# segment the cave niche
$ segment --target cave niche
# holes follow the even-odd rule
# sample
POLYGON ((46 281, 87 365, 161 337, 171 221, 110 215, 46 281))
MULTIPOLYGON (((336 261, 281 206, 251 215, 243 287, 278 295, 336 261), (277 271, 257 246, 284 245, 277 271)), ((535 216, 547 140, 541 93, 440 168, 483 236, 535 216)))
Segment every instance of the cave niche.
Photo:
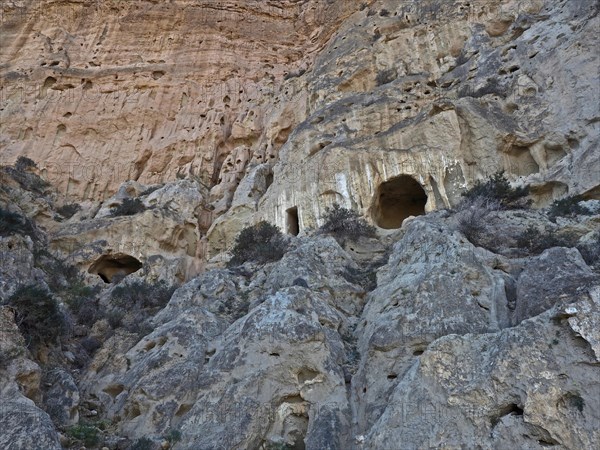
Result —
POLYGON ((92 264, 88 270, 88 273, 96 274, 106 283, 111 283, 119 281, 126 276, 137 271, 142 268, 142 263, 137 259, 129 255, 120 253, 118 254, 112 254, 104 255, 99 258, 92 264))
POLYGON ((396 229, 401 227, 403 220, 410 216, 425 215, 425 206, 427 202, 427 196, 421 185, 413 178, 407 175, 401 175, 380 184, 376 191, 372 209, 372 218, 376 225, 385 229, 396 229))

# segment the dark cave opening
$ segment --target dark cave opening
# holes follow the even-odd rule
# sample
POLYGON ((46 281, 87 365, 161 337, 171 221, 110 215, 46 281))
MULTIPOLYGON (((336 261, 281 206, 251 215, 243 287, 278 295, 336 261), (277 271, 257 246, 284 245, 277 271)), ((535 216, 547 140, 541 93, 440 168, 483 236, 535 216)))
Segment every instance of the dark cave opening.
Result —
POLYGON ((297 236, 299 233, 299 223, 298 208, 294 207, 286 210, 286 225, 287 233, 291 235, 297 236))
POLYGON ((425 215, 425 205, 427 201, 427 196, 421 185, 413 178, 407 175, 402 175, 380 184, 376 192, 374 203, 372 209, 372 217, 376 225, 385 229, 393 229, 400 228, 404 219, 410 216, 425 215))
POLYGON ((142 268, 142 263, 132 256, 124 254, 112 254, 108 255, 104 255, 99 258, 92 264, 88 270, 88 273, 96 274, 106 283, 112 283, 120 280, 126 276, 137 271, 142 268))

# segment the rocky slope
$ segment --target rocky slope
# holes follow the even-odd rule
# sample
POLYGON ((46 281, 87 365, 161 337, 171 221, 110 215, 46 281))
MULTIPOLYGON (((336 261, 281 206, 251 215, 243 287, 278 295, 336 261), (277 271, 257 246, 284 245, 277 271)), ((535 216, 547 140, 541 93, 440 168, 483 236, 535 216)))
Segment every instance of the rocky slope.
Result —
POLYGON ((75 200, 110 198, 123 181, 132 179, 148 185, 186 177, 200 181, 206 190, 199 216, 198 234, 205 240, 199 256, 212 258, 230 246, 243 225, 263 217, 285 230, 291 213, 300 230, 320 225, 324 209, 336 201, 368 215, 374 222, 398 228, 400 219, 385 219, 385 204, 379 198, 385 183, 402 174, 418 182, 425 211, 455 205, 463 189, 501 169, 531 184, 536 202, 542 206, 567 193, 598 197, 598 59, 595 51, 598 11, 596 1, 493 0, 476 2, 425 0, 417 2, 375 1, 356 2, 300 1, 269 2, 205 1, 76 2, 43 0, 2 3, 1 88, 2 160, 12 164, 20 154, 36 160, 46 177, 75 200))
POLYGON ((288 0, 273 2, 224 0, 122 1, 14 0, 0 4, 0 428, 1 449, 341 449, 589 449, 600 446, 600 162, 598 123, 600 101, 597 46, 598 4, 592 0, 370 1, 288 0), (239 231, 263 219, 284 231, 285 252, 267 263, 227 264, 239 231), (374 235, 353 239, 318 231, 334 202, 347 207, 377 227, 374 235), (511 183, 465 200, 462 194, 502 170, 511 183), (527 184, 531 205, 507 197, 527 184))
MULTIPOLYGON (((45 448, 172 449, 413 449, 594 448, 599 443, 600 397, 600 203, 591 201, 586 214, 555 218, 543 210, 488 210, 482 235, 496 238, 484 243, 463 224, 472 223, 469 206, 433 213, 406 221, 400 230, 377 237, 342 241, 321 233, 288 238, 288 248, 281 260, 263 265, 249 262, 237 267, 211 269, 183 284, 175 277, 173 261, 148 262, 148 267, 106 284, 95 274, 81 274, 68 268, 70 264, 41 251, 48 241, 41 227, 5 231, 0 239, 2 263, 0 296, 13 306, 1 306, 0 443, 4 449, 45 448), (24 311, 13 305, 18 286, 35 281, 59 300, 59 309, 68 318, 58 339, 36 344, 23 326, 24 311), (531 225, 539 228, 536 247, 521 244, 531 225), (159 280, 179 283, 177 291, 165 289, 159 280)), ((10 199, 28 198, 21 186, 3 187, 2 206, 25 215, 21 206, 10 199)), ((147 210, 131 216, 107 216, 102 223, 107 230, 120 226, 123 220, 146 220, 147 210)), ((29 194, 53 212, 52 195, 29 194)), ((179 193, 174 199, 184 203, 186 191, 177 183, 165 186, 179 193)), ((83 220, 81 230, 100 219, 83 220)), ((41 306, 34 296, 33 311, 41 306)))

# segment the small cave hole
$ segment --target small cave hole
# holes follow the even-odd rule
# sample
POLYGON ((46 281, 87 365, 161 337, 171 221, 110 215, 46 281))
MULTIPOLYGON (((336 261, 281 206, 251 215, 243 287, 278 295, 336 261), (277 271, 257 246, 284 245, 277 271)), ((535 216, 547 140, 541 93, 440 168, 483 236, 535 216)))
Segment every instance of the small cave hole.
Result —
POLYGON ((126 276, 137 271, 142 268, 142 263, 132 256, 124 254, 112 254, 108 255, 104 255, 99 258, 92 264, 88 270, 88 273, 96 274, 106 283, 111 283, 119 281, 126 276))
POLYGON ((150 341, 144 346, 144 350, 147 352, 156 347, 156 342, 152 341, 150 341))
MULTIPOLYGON (((273 173, 270 173, 266 175, 265 180, 265 188, 267 189, 272 185, 274 178, 273 173)), ((261 158, 260 155, 257 159, 261 158)))
POLYGON ((286 225, 287 233, 296 237, 299 233, 299 224, 298 207, 293 207, 286 210, 286 225))
POLYGON ((116 398, 124 389, 124 385, 120 384, 112 384, 103 389, 104 392, 108 394, 113 398, 116 398))
POLYGON ((193 405, 189 404, 181 404, 175 413, 175 416, 178 417, 182 416, 191 410, 193 405))
POLYGON ((388 380, 393 380, 397 378, 397 374, 393 373, 391 375, 390 373, 387 377, 388 380))
POLYGON ((421 215, 425 214, 425 205, 427 201, 427 195, 419 183, 412 177, 405 175, 401 175, 381 184, 376 191, 374 203, 372 209, 372 217, 375 223, 380 227, 386 229, 396 229, 401 227, 402 223, 407 217, 421 215))

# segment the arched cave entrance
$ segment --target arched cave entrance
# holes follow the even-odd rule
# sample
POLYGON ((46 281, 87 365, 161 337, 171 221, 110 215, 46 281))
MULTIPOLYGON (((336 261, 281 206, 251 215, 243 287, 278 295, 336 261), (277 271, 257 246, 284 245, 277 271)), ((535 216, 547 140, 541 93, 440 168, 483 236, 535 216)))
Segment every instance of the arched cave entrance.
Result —
POLYGON ((372 217, 375 223, 380 227, 386 229, 393 229, 400 228, 404 219, 410 216, 423 215, 425 212, 425 205, 427 201, 427 196, 421 185, 413 178, 407 175, 402 175, 380 184, 376 192, 374 203, 372 209, 372 217))
POLYGON ((111 283, 114 281, 118 281, 124 277, 139 270, 142 266, 141 262, 132 256, 124 254, 111 254, 109 255, 104 255, 99 258, 92 264, 88 270, 88 273, 99 275, 105 283, 111 283))

